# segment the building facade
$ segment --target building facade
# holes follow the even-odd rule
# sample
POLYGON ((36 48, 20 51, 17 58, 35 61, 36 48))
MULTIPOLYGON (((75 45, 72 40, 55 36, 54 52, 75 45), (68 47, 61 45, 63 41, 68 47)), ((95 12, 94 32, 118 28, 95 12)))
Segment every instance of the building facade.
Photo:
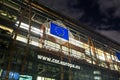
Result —
POLYGON ((58 13, 51 9, 37 2, 37 0, 1 0, 0 3, 0 79, 3 80, 120 80, 120 63, 119 59, 120 49, 120 44, 105 37, 87 28, 83 25, 79 24, 78 22, 58 13))

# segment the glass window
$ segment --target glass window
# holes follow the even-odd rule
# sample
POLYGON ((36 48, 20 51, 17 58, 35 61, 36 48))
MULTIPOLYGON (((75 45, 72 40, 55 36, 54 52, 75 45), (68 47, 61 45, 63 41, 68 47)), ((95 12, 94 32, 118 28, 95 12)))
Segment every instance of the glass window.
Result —
MULTIPOLYGON (((32 26, 31 27, 31 32, 33 32, 33 33, 42 35, 43 33, 43 31, 39 29, 32 26)), ((22 22, 20 26, 20 28, 27 30, 29 30, 29 25, 25 23, 22 22)), ((16 23, 16 26, 18 26, 19 22, 18 20, 16 23)))
POLYGON ((54 80, 56 79, 44 77, 39 76, 38 75, 37 80, 54 80))
POLYGON ((90 49, 89 45, 84 43, 85 53, 90 56, 90 49))
POLYGON ((22 42, 27 43, 27 38, 25 36, 19 35, 18 35, 16 39, 17 40, 22 42))
POLYGON ((118 66, 115 64, 114 63, 115 70, 118 70, 118 66))
POLYGON ((67 55, 69 55, 69 49, 67 47, 63 46, 62 47, 62 52, 67 55))
POLYGON ((94 80, 101 80, 101 77, 99 76, 94 76, 94 80))
POLYGON ((102 73, 100 71, 96 70, 97 71, 93 71, 93 74, 97 74, 100 75, 102 73))
POLYGON ((45 41, 45 45, 44 45, 47 49, 57 51, 61 50, 60 49, 60 45, 50 41, 46 40, 45 41))
POLYGON ((106 56, 107 60, 106 58, 107 62, 112 62, 112 61, 110 53, 105 52, 106 56))
POLYGON ((103 51, 104 50, 97 49, 97 56, 100 60, 104 60, 105 62, 105 57, 103 51))
POLYGON ((83 43, 79 41, 74 39, 75 38, 69 38, 69 43, 70 43, 74 45, 79 47, 84 48, 84 47, 83 43))

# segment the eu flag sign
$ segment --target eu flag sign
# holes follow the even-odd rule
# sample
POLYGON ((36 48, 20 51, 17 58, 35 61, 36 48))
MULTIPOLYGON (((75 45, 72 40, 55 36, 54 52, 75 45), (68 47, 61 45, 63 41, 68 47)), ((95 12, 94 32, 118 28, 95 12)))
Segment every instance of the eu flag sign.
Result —
POLYGON ((116 55, 119 61, 120 61, 120 52, 116 52, 116 55))
POLYGON ((69 40, 68 30, 67 29, 60 26, 54 23, 50 23, 50 33, 56 36, 66 40, 69 40))

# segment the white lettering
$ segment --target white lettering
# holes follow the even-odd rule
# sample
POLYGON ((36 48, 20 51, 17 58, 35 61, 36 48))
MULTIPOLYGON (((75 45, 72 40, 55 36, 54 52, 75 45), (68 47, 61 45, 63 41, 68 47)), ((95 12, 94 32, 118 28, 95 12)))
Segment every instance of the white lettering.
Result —
POLYGON ((47 58, 47 62, 48 60, 50 63, 51 59, 52 58, 47 58))
POLYGON ((39 55, 38 54, 38 59, 42 59, 43 56, 39 55))
POLYGON ((38 59, 40 59, 46 61, 52 62, 58 64, 65 66, 67 66, 71 68, 81 69, 80 68, 80 66, 76 65, 66 62, 55 59, 49 58, 51 57, 47 57, 40 55, 38 55, 38 59))
POLYGON ((45 60, 48 58, 46 57, 41 58, 44 60, 45 60))

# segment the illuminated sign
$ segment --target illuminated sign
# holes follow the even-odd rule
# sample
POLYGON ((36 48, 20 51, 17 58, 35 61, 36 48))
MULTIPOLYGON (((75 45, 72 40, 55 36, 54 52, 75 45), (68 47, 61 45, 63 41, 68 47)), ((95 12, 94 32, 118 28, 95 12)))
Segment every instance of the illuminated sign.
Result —
POLYGON ((20 76, 19 80, 32 80, 32 76, 26 75, 20 75, 20 76))
POLYGON ((38 55, 38 59, 40 59, 46 61, 51 62, 65 66, 67 66, 71 68, 81 69, 80 68, 80 66, 78 65, 73 64, 63 61, 56 59, 44 56, 40 55, 38 55))
POLYGON ((120 52, 116 52, 116 56, 119 61, 120 61, 120 52))
POLYGON ((50 32, 51 34, 66 40, 69 40, 68 30, 67 29, 60 26, 56 24, 52 23, 50 23, 50 32))

